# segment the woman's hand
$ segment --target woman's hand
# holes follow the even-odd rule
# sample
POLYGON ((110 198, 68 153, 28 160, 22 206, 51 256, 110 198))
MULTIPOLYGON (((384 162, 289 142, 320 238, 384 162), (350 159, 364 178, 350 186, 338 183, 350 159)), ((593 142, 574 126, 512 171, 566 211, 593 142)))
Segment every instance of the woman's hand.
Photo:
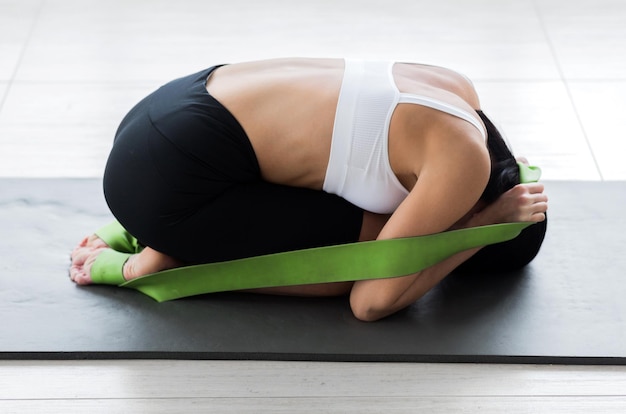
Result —
POLYGON ((481 211, 477 215, 481 222, 488 224, 494 224, 514 222, 540 222, 545 220, 546 214, 548 207, 548 197, 544 193, 544 188, 543 184, 537 183, 530 183, 526 184, 519 184, 503 194, 493 203, 487 206, 481 211))

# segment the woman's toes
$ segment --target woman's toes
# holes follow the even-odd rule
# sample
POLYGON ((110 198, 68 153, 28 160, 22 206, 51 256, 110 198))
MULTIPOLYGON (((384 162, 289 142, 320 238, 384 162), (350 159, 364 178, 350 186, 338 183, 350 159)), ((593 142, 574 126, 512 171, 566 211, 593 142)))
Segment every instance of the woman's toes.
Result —
POLYGON ((72 265, 70 268, 70 279, 77 284, 82 285, 89 284, 90 281, 81 266, 72 265))
POLYGON ((94 250, 94 249, 87 247, 81 247, 83 248, 78 248, 73 251, 71 256, 72 264, 78 266, 82 266, 86 260, 91 254, 94 250))
POLYGON ((100 237, 95 234, 92 234, 92 235, 88 237, 87 245, 91 247, 96 248, 109 247, 100 237))
POLYGON ((88 237, 86 237, 72 250, 71 255, 72 259, 81 249, 85 249, 87 247, 88 241, 88 237))
POLYGON ((98 235, 93 234, 82 239, 80 243, 75 247, 71 254, 73 258, 73 256, 83 249, 91 250, 100 248, 109 247, 104 241, 97 236, 98 235))
POLYGON ((76 283, 80 285, 92 284, 91 273, 91 268, 100 253, 105 249, 104 247, 98 248, 93 248, 85 247, 81 249, 78 249, 72 260, 72 263, 70 267, 70 278, 76 283))
POLYGON ((72 261, 76 260, 80 260, 80 257, 84 256, 85 254, 89 254, 95 250, 109 247, 104 241, 97 236, 94 234, 84 238, 73 250, 70 255, 72 261))
POLYGON ((82 241, 78 244, 77 248, 84 247, 88 245, 89 240, 89 236, 85 236, 82 241))

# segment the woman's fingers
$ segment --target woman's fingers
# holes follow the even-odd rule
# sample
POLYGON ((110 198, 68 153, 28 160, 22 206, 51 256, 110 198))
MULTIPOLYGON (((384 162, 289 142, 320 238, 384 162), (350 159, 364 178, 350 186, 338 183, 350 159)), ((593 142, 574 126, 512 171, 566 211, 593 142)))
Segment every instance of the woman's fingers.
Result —
POLYGON ((544 192, 544 185, 540 183, 528 183, 517 185, 503 194, 493 203, 487 206, 477 214, 481 214, 483 222, 495 224, 500 223, 523 222, 539 222, 545 220, 548 207, 548 197, 544 192))
POLYGON ((517 158, 516 156, 516 161, 519 162, 520 162, 526 165, 529 165, 529 162, 527 158, 522 156, 518 156, 517 158))
POLYGON ((548 197, 544 192, 544 188, 543 184, 537 183, 531 183, 527 184, 521 184, 515 187, 517 193, 519 219, 522 221, 528 221, 539 222, 545 220, 545 214, 548 208, 548 197))

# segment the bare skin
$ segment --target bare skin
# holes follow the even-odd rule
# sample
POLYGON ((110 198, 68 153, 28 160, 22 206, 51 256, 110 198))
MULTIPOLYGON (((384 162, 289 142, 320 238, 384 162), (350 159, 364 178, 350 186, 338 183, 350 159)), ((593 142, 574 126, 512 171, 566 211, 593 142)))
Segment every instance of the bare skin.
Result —
MULTIPOLYGON (((80 285, 88 285, 92 283, 91 274, 91 268, 96 259, 101 252, 109 247, 104 241, 94 234, 83 239, 76 247, 71 254, 70 278, 76 283, 80 285)), ((173 258, 148 247, 140 253, 130 256, 123 268, 124 279, 129 280, 149 274, 165 270, 182 266, 184 264, 173 258)))
MULTIPOLYGON (((419 105, 399 104, 393 113, 390 124, 388 148, 390 164, 394 174, 410 193, 390 217, 376 217, 376 227, 366 224, 368 213, 364 215, 364 240, 406 237, 437 233, 451 228, 517 221, 540 221, 545 219, 547 199, 540 184, 517 186, 485 209, 477 203, 491 173, 489 155, 481 132, 463 119, 419 105)), ((229 65, 216 70, 207 82, 207 90, 236 117, 246 132, 255 151, 263 178, 269 182, 321 190, 329 158, 336 105, 344 69, 343 59, 281 59, 229 65)), ((343 285, 275 289, 271 293, 298 294, 330 294, 349 293, 351 306, 356 317, 363 320, 377 320, 411 304, 472 254, 475 250, 462 253, 417 274, 391 279, 363 281, 343 285)), ((447 69, 422 65, 398 63, 393 66, 394 81, 401 92, 429 96, 472 113, 474 109, 480 109, 480 102, 472 84, 465 77, 447 69)), ((92 236, 82 241, 72 254, 71 278, 78 284, 91 283, 90 269, 97 255, 106 247, 102 241, 92 236)), ((130 279, 152 272, 180 266, 177 261, 147 247, 143 252, 130 258, 124 268, 124 277, 130 279)))

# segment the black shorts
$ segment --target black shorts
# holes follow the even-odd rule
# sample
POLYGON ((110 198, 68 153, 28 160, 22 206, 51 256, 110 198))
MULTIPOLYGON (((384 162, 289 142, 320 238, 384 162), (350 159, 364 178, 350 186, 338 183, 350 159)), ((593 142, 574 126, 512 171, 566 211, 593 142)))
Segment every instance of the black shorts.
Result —
POLYGON ((272 184, 262 180, 256 155, 244 130, 231 113, 206 91, 206 79, 216 67, 197 73, 168 83, 137 104, 123 120, 117 132, 104 174, 104 192, 109 208, 122 225, 144 245, 188 263, 206 263, 298 249, 358 241, 363 211, 339 197, 320 191, 272 184))

